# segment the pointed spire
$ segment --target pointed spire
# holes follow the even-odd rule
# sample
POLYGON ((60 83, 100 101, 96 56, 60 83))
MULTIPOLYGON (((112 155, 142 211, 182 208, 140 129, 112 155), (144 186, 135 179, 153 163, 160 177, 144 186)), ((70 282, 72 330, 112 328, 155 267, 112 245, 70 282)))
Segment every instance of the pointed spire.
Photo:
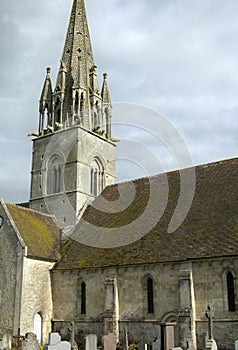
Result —
POLYGON ((80 125, 86 129, 93 131, 102 136, 105 136, 104 126, 105 124, 104 116, 110 121, 111 115, 111 103, 110 96, 107 84, 107 77, 105 74, 102 91, 100 94, 96 68, 94 62, 92 49, 86 15, 84 0, 73 0, 73 4, 67 33, 64 47, 55 87, 53 93, 50 78, 50 70, 47 71, 47 75, 40 102, 40 125, 39 130, 41 135, 45 130, 54 132, 62 128, 67 128, 76 125, 80 125), (48 108, 48 117, 46 124, 45 109, 46 104, 48 108))
POLYGON ((48 67, 46 71, 46 76, 42 91, 41 96, 39 103, 39 111, 40 115, 39 120, 39 135, 44 133, 44 131, 46 131, 48 125, 51 124, 52 110, 52 87, 50 75, 50 68, 48 67), (45 110, 47 110, 47 117, 45 114, 45 110))
POLYGON ((112 110, 112 105, 109 91, 107 81, 107 73, 104 73, 103 76, 104 77, 102 89, 101 93, 102 99, 103 112, 105 116, 106 126, 106 137, 109 139, 111 139, 111 128, 112 110))
POLYGON ((56 86, 55 91, 58 92, 64 93, 65 92, 66 84, 66 75, 67 71, 66 66, 63 60, 61 60, 60 65, 59 73, 58 73, 56 86))
POLYGON ((42 92, 39 105, 39 109, 40 113, 44 111, 46 105, 48 104, 49 107, 51 107, 52 95, 52 87, 50 73, 51 69, 48 67, 46 71, 46 76, 42 91, 42 92))
POLYGON ((63 52, 62 57, 62 61, 65 63, 68 73, 72 73, 72 76, 74 80, 78 61, 78 57, 81 56, 84 67, 84 72, 85 76, 94 65, 94 61, 87 20, 85 7, 84 0, 74 0, 66 38, 63 52))
POLYGON ((99 88, 97 76, 97 66, 93 65, 95 66, 91 67, 90 72, 90 85, 92 93, 92 94, 99 95, 99 88))
POLYGON ((111 107, 111 100, 109 91, 108 87, 107 78, 107 73, 104 73, 103 76, 104 80, 103 78, 103 84, 101 93, 103 105, 110 105, 111 107))
POLYGON ((59 109, 61 109, 60 115, 60 123, 64 124, 67 119, 71 120, 72 124, 78 123, 85 127, 85 128, 92 129, 91 114, 90 110, 93 104, 95 104, 97 100, 101 98, 99 91, 94 87, 98 85, 97 80, 97 76, 93 74, 93 82, 91 78, 93 66, 95 67, 87 21, 84 0, 74 0, 72 9, 67 33, 61 61, 61 67, 58 74, 54 96, 54 103, 57 108, 59 115, 59 109), (84 110, 83 117, 79 117, 75 110, 75 104, 83 106, 84 110), (75 96, 83 97, 83 101, 75 102, 75 96), (62 85, 62 80, 65 80, 65 89, 62 85), (92 99, 91 97, 92 93, 96 98, 92 99), (64 66, 62 69, 62 62, 64 66), (98 91, 95 93, 95 89, 98 91))

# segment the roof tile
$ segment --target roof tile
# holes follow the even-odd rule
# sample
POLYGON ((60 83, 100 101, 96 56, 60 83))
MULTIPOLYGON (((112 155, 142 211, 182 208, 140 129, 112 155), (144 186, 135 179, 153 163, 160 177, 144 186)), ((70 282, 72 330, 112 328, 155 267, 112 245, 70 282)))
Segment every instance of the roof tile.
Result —
MULTIPOLYGON (((159 192, 140 228, 144 229, 143 237, 128 245, 110 249, 93 247, 85 245, 72 239, 68 242, 62 258, 56 266, 57 269, 67 269, 96 267, 164 262, 173 262, 191 259, 238 255, 238 158, 218 162, 195 167, 196 175, 196 186, 194 199, 188 215, 180 227, 174 233, 168 233, 168 226, 175 209, 178 200, 180 189, 180 174, 178 170, 166 174, 169 185, 169 194, 167 206, 161 218, 153 225, 154 218, 162 208, 161 198, 164 198, 165 188, 161 186, 164 174, 132 181, 136 191, 133 201, 121 211, 112 212, 120 193, 128 183, 107 187, 91 206, 89 205, 75 230, 74 237, 80 232, 86 236, 90 234, 93 226, 95 241, 97 241, 98 227, 107 229, 108 238, 115 228, 123 227, 129 236, 136 234, 136 229, 128 226, 145 212, 150 194, 151 182, 158 186, 159 192), (107 211, 104 210, 102 198, 107 201, 107 211), (150 230, 146 229, 147 223, 151 224, 150 230), (90 223, 91 227, 83 224, 90 223)), ((126 203, 130 195, 124 192, 122 200, 126 203)), ((183 214, 178 212, 178 216, 183 214)), ((119 242, 121 237, 117 237, 119 242)))
POLYGON ((26 254, 31 257, 49 260, 56 261, 58 256, 59 250, 60 236, 60 232, 57 226, 50 215, 45 214, 29 209, 18 206, 17 205, 7 204, 7 208, 17 227, 19 232, 25 243, 28 249, 26 254))

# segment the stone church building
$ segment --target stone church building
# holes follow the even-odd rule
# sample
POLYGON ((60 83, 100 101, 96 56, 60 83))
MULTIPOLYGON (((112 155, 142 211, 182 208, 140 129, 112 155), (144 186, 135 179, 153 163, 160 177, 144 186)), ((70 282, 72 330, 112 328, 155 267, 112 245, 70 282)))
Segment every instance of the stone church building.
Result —
POLYGON ((0 339, 5 333, 12 337, 34 331, 42 343, 46 343, 51 329, 59 332, 63 339, 69 339, 73 321, 75 339, 81 347, 85 335, 95 333, 100 343, 103 334, 113 332, 119 343, 124 344, 126 335, 130 343, 151 342, 158 338, 161 350, 167 350, 174 345, 187 349, 203 349, 208 335, 207 307, 211 307, 211 318, 213 322, 213 336, 220 349, 232 349, 238 336, 238 289, 236 280, 238 275, 238 159, 231 159, 195 167, 196 178, 188 177, 185 190, 191 194, 195 188, 193 200, 188 213, 184 214, 182 207, 177 205, 180 199, 181 181, 193 169, 185 169, 115 185, 115 161, 116 147, 111 131, 112 109, 106 73, 103 78, 103 86, 99 88, 83 0, 74 0, 64 48, 56 83, 53 90, 48 67, 39 105, 39 127, 33 138, 33 147, 30 200, 28 204, 16 205, 0 202, 0 311, 0 339), (181 223, 168 230, 173 220, 181 223))

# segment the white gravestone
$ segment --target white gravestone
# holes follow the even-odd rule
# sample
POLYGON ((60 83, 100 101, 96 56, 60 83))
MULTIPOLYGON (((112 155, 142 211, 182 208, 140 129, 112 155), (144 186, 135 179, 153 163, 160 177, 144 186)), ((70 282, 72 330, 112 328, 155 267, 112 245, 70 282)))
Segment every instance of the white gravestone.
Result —
POLYGON ((86 336, 85 341, 86 339, 85 344, 85 350, 97 350, 97 336, 94 334, 90 334, 86 336))
POLYGON ((49 336, 49 344, 43 348, 45 349, 43 350, 71 350, 71 346, 69 342, 65 341, 61 341, 61 336, 57 333, 50 333, 49 336))

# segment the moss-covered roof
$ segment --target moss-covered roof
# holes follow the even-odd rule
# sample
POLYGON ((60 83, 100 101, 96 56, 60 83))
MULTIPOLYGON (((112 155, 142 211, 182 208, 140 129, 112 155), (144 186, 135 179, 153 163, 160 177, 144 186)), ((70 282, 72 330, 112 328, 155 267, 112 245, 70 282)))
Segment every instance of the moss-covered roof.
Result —
MULTIPOLYGON (((176 207, 180 192, 180 175, 179 170, 165 174, 168 180, 169 190, 167 205, 161 219, 159 215, 166 195, 165 185, 161 186, 164 182, 164 174, 132 181, 135 190, 134 199, 131 198, 131 193, 126 186, 131 186, 130 182, 119 185, 113 185, 106 188, 93 204, 88 206, 74 233, 74 239, 69 240, 63 250, 61 259, 56 265, 55 269, 66 269, 95 267, 162 262, 173 262, 192 259, 238 255, 238 158, 195 167, 196 175, 196 186, 195 193, 191 207, 183 223, 173 233, 168 233, 168 227, 176 207), (104 239, 109 240, 111 234, 115 235, 115 228, 122 227, 128 237, 135 235, 137 227, 130 224, 142 216, 146 211, 144 221, 140 222, 140 230, 144 231, 144 236, 131 244, 112 249, 91 247, 79 242, 80 237, 87 237, 93 233, 96 242, 102 229, 105 231, 104 239), (148 206, 151 187, 158 185, 158 193, 150 205, 150 209, 146 212, 148 206), (117 207, 117 201, 121 198, 124 206, 120 211, 117 207), (107 210, 105 210, 103 199, 107 201, 107 210), (154 224, 156 214, 158 218, 154 224)), ((187 190, 192 192, 192 183, 187 182, 187 190)), ((178 217, 183 215, 182 211, 177 213, 178 217)), ((119 230, 118 242, 121 238, 119 230)))
POLYGON ((7 204, 7 208, 19 232, 27 247, 27 256, 47 260, 49 260, 56 261, 59 253, 60 233, 57 226, 50 215, 45 214, 29 209, 18 206, 17 205, 7 204))

